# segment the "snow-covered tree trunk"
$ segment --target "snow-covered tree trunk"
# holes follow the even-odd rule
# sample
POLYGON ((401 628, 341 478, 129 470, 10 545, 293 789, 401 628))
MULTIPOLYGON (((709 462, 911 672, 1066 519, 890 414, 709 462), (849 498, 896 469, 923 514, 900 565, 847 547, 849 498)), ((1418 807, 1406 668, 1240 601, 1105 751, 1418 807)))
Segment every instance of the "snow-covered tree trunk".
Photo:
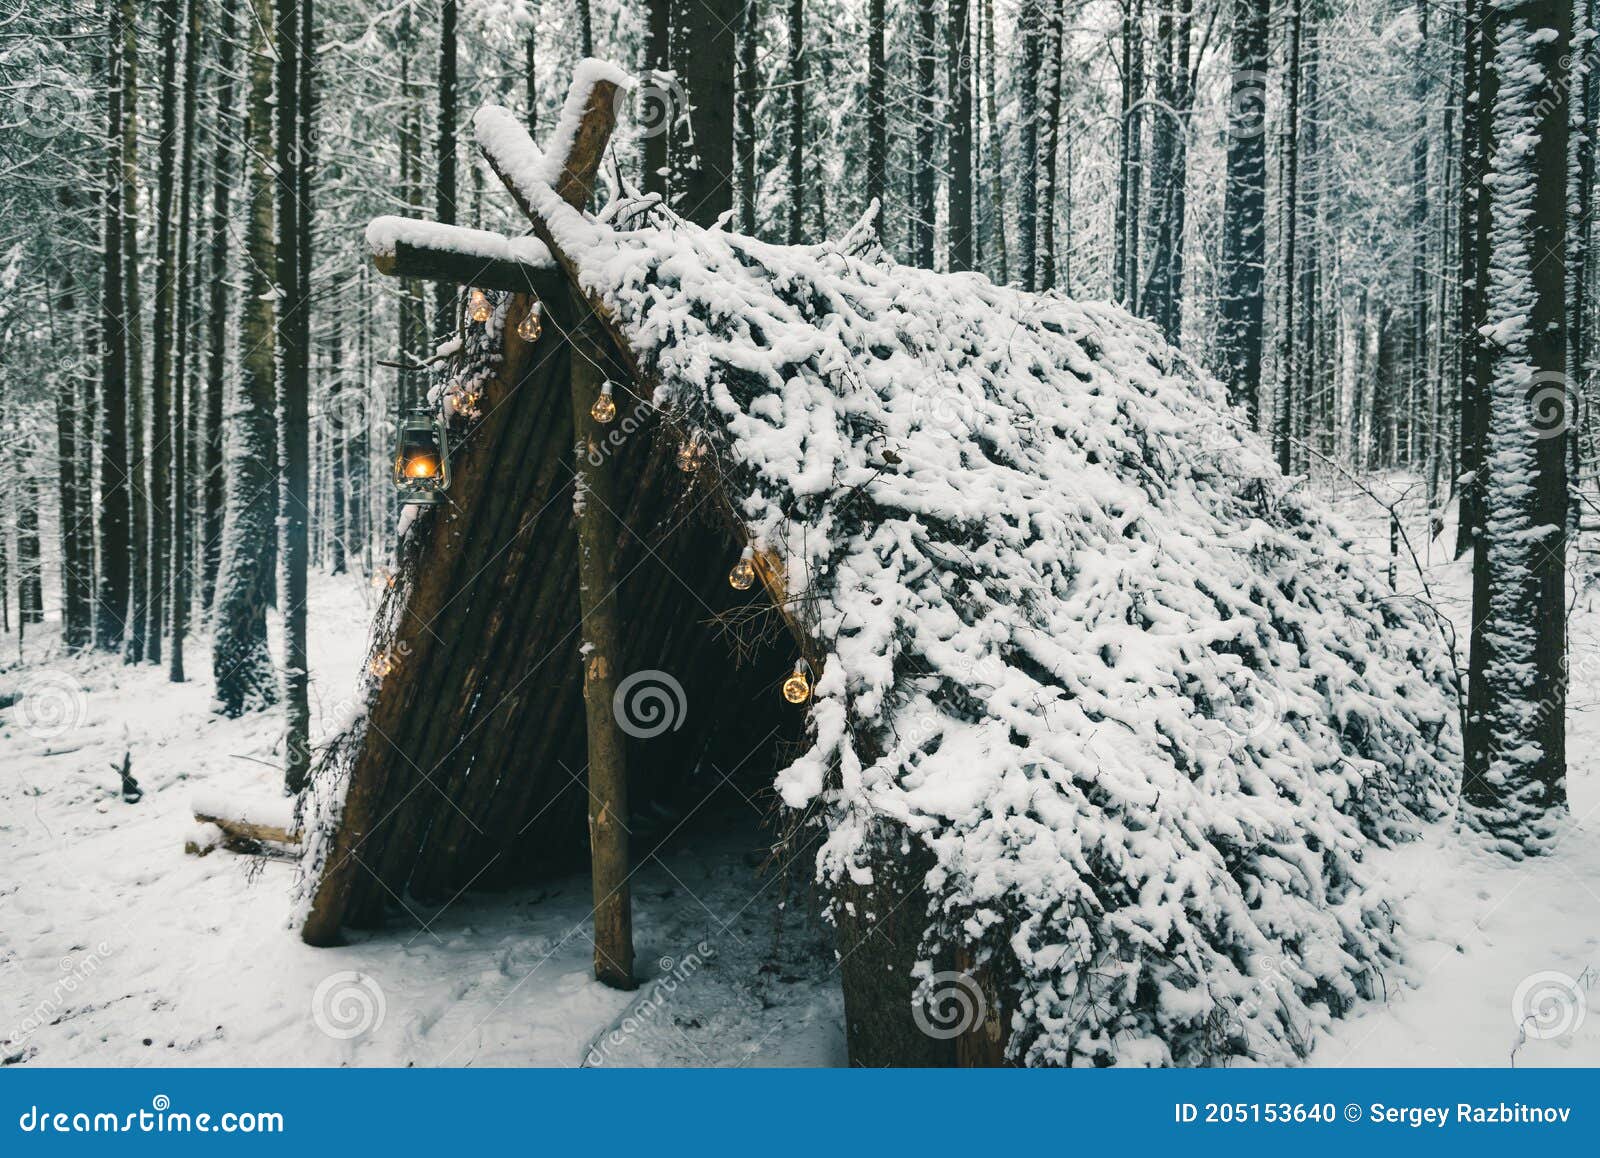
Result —
POLYGON ((208 349, 205 382, 205 441, 201 459, 203 514, 201 520, 202 552, 201 605, 208 610, 212 607, 221 553, 224 512, 224 403, 227 392, 229 288, 232 185, 235 179, 234 145, 238 127, 235 106, 235 39, 238 27, 236 0, 222 0, 217 8, 216 55, 216 104, 214 120, 215 150, 213 159, 210 223, 210 275, 208 306, 208 349))
POLYGON ((993 256, 995 280, 1002 284, 1009 281, 1005 185, 1003 178, 1004 147, 998 118, 993 0, 980 0, 982 7, 983 69, 984 100, 987 113, 987 145, 985 151, 986 173, 990 191, 989 249, 993 256))
POLYGON ((101 648, 116 652, 123 643, 129 595, 130 486, 128 477, 126 332, 128 328, 124 290, 120 188, 123 105, 126 86, 121 49, 123 9, 121 3, 107 3, 107 104, 103 246, 103 279, 100 326, 100 473, 98 502, 100 521, 94 642, 101 648))
POLYGON ((787 155, 788 197, 786 228, 786 242, 791 245, 801 244, 804 234, 804 205, 805 185, 807 60, 805 48, 805 0, 788 0, 787 14, 789 91, 787 155))
POLYGON ((1296 300, 1299 288, 1296 275, 1299 206, 1298 201, 1300 94, 1302 74, 1302 50, 1303 0, 1290 0, 1285 69, 1285 107, 1279 137, 1285 160, 1281 196, 1283 231, 1278 259, 1282 280, 1272 437, 1274 455, 1280 470, 1288 474, 1293 468, 1294 409, 1301 402, 1294 397, 1298 365, 1296 300))
POLYGON ((143 369, 143 316, 139 266, 138 55, 137 5, 131 0, 116 0, 121 6, 123 100, 121 130, 121 207, 123 294, 125 305, 127 365, 126 383, 128 449, 127 457, 130 492, 129 604, 123 659, 131 663, 145 659, 149 618, 150 513, 143 369))
POLYGON ((916 0, 915 17, 914 129, 915 151, 911 175, 911 263, 930 270, 934 267, 935 206, 938 124, 936 80, 937 26, 933 0, 916 0))
POLYGON ((950 0, 947 21, 947 86, 949 94, 948 141, 947 227, 949 240, 948 267, 953 272, 974 269, 973 190, 973 85, 971 15, 969 0, 950 0))
POLYGON ((184 646, 192 588, 190 473, 191 427, 189 417, 189 368, 196 352, 190 322, 192 276, 190 268, 191 240, 194 233, 193 211, 194 159, 198 89, 198 61, 200 49, 200 5, 198 0, 185 0, 183 73, 178 192, 174 329, 176 342, 173 382, 173 464, 171 526, 172 533, 168 571, 171 577, 170 646, 168 656, 168 676, 173 683, 185 681, 184 646))
POLYGON ((1226 166, 1227 170, 1222 227, 1222 346, 1230 401, 1245 408, 1252 426, 1259 429, 1261 410, 1261 381, 1264 328, 1266 153, 1266 106, 1268 51, 1269 0, 1237 0, 1234 6, 1226 166))
POLYGON ((272 0, 253 0, 245 22, 250 31, 247 142, 246 288, 242 298, 240 381, 229 411, 225 474, 225 520, 215 605, 212 664, 218 707, 232 717, 274 702, 277 694, 267 642, 266 612, 272 591, 272 545, 275 541, 278 494, 273 270, 276 266, 273 231, 274 182, 272 136, 274 56, 267 32, 274 26, 272 0))
POLYGON ((1492 117, 1492 163, 1486 182, 1491 202, 1486 336, 1490 349, 1484 533, 1477 553, 1469 705, 1465 817, 1510 856, 1537 854, 1551 846, 1565 801, 1565 722, 1567 439, 1571 399, 1566 360, 1566 235, 1569 77, 1572 24, 1571 0, 1495 0, 1486 11, 1496 45, 1493 66, 1499 80, 1492 117))

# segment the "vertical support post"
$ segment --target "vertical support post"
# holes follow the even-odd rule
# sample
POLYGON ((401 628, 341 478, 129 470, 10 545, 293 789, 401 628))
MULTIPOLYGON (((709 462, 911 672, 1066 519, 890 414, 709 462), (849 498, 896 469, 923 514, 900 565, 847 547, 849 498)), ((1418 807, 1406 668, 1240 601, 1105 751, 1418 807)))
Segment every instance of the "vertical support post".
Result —
POLYGON ((613 564, 618 533, 612 465, 602 453, 605 429, 589 413, 606 380, 605 336, 585 303, 574 295, 573 312, 583 318, 570 332, 573 421, 576 436, 574 522, 579 542, 578 561, 588 759, 588 817, 594 902, 594 963, 596 979, 617 989, 634 989, 625 739, 612 709, 620 654, 621 627, 613 564))

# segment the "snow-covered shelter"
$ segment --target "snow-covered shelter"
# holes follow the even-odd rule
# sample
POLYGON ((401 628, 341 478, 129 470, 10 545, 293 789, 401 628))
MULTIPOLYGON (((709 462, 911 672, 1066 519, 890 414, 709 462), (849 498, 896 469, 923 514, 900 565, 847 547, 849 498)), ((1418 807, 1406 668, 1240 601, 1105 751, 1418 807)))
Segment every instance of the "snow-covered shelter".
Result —
POLYGON ((380 269, 484 290, 433 401, 450 424, 453 477, 446 502, 414 512, 374 633, 361 710, 321 760, 306 809, 306 940, 331 944, 342 926, 379 923, 387 896, 435 896, 537 873, 555 848, 583 844, 585 802, 596 870, 597 969, 627 984, 627 860, 617 816, 719 746, 760 751, 787 816, 783 840, 805 836, 837 931, 853 1062, 1190 1063, 1234 1054, 1274 1060, 1303 1051, 1318 1025, 1372 990, 1396 949, 1382 894, 1363 877, 1366 849, 1406 838, 1448 806, 1458 743, 1451 669, 1429 620, 1377 580, 1328 516, 1278 471, 1205 373, 1126 311, 895 264, 864 227, 838 242, 788 248, 682 222, 650 198, 619 195, 588 211, 623 73, 585 61, 545 153, 505 109, 478 112, 477 143, 533 226, 528 239, 380 218, 367 234, 380 269), (953 1037, 925 1031, 948 977, 959 977, 987 1013, 953 1037), (666 726, 626 726, 628 695, 664 673, 666 726), (588 794, 562 792, 588 768, 588 794))

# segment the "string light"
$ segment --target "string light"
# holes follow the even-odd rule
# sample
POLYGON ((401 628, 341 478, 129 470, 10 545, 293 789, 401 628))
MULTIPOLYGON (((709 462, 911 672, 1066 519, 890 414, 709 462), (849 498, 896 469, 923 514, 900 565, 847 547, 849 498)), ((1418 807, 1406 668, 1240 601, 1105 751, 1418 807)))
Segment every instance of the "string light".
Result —
POLYGON ((729 572, 728 579, 730 586, 736 590, 744 591, 750 589, 754 582, 756 575, 753 563, 753 551, 747 547, 743 552, 740 558, 729 572))
POLYGON ((541 317, 542 307, 538 301, 533 301, 518 323, 517 332, 519 337, 526 342, 534 342, 539 338, 542 331, 541 317))
POLYGON ((486 323, 491 316, 492 310, 489 300, 483 290, 474 287, 469 294, 468 310, 469 316, 474 323, 486 323))
POLYGON ((603 386, 590 411, 591 418, 600 424, 608 424, 616 418, 617 410, 612 394, 612 385, 608 381, 603 386))
POLYGON ((694 434, 685 439, 679 446, 676 456, 676 465, 682 472, 689 473, 696 471, 707 452, 704 444, 699 434, 694 434))
POLYGON ((791 704, 803 704, 810 698, 812 689, 809 676, 810 670, 808 662, 803 658, 798 660, 792 673, 785 681, 781 688, 784 698, 791 704))

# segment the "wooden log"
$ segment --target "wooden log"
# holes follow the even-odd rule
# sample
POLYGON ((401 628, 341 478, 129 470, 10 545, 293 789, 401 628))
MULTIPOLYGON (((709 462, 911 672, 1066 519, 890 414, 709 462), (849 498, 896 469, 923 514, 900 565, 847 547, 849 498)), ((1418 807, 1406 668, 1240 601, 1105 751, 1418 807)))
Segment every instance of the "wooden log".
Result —
POLYGON ((533 293, 538 286, 548 282, 550 267, 492 258, 488 259, 456 251, 421 247, 399 240, 391 251, 373 253, 374 266, 381 274, 406 279, 416 279, 524 294, 533 293))
POLYGON ((576 462, 578 492, 573 505, 578 544, 578 584, 583 632, 584 692, 588 749, 588 814, 593 895, 594 966, 597 979, 617 989, 634 988, 625 738, 613 707, 623 649, 623 630, 613 566, 619 529, 617 489, 613 481, 616 465, 598 452, 606 427, 593 418, 590 411, 607 379, 603 369, 607 360, 604 332, 588 318, 572 331, 571 390, 573 421, 580 449, 576 462))
POLYGON ((195 820, 202 824, 212 824, 223 832, 225 845, 271 842, 284 845, 300 844, 300 835, 293 827, 292 812, 287 801, 239 801, 207 794, 194 800, 192 808, 195 820))

